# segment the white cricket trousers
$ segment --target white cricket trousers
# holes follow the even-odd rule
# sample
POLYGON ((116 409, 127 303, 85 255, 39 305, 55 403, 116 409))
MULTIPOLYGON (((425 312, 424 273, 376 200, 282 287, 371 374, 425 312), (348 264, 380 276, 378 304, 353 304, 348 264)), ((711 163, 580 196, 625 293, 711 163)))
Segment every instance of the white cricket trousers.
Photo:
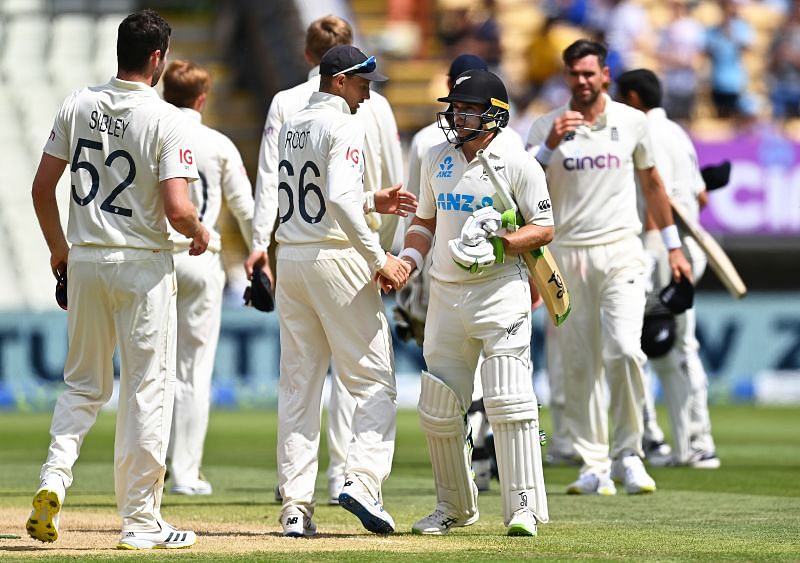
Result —
POLYGON ((330 481, 344 477, 348 447, 352 437, 352 419, 356 406, 356 402, 339 376, 336 366, 333 362, 331 366, 330 389, 327 417, 327 441, 329 456, 329 463, 327 471, 327 476, 330 481))
POLYGON ((165 468, 165 460, 172 417, 175 377, 175 309, 176 285, 171 252, 103 247, 73 246, 69 252, 68 273, 68 322, 69 348, 64 371, 66 390, 56 402, 51 428, 51 442, 41 474, 58 473, 68 488, 73 480, 72 470, 84 438, 96 419, 99 409, 111 398, 113 386, 112 356, 117 345, 120 353, 120 385, 115 440, 114 471, 117 506, 123 521, 122 531, 155 531, 159 529, 160 508, 165 468))
MULTIPOLYGON (((664 357, 651 360, 651 364, 661 381, 667 406, 669 411, 673 437, 674 455, 678 463, 687 463, 692 453, 692 448, 713 453, 715 448, 711 432, 711 426, 707 402, 707 376, 699 356, 699 344, 696 337, 696 311, 692 307, 684 313, 676 316, 676 339, 672 350, 664 357)), ((697 284, 704 273, 708 259, 692 237, 682 237, 683 250, 692 267, 693 283, 697 284)), ((659 256, 659 283, 662 288, 668 284, 670 275, 666 254, 659 256)))
POLYGON ((644 390, 643 369, 646 359, 640 345, 645 301, 645 263, 643 247, 639 238, 634 236, 606 245, 571 247, 552 244, 551 249, 559 264, 570 291, 572 310, 569 318, 556 332, 564 380, 564 420, 573 442, 574 449, 584 462, 583 471, 606 472, 610 470, 611 458, 617 458, 627 451, 643 457, 642 449, 644 390), (609 398, 613 425, 611 447, 609 453, 608 410, 609 398))
POLYGON ((396 425, 396 390, 393 354, 388 322, 378 289, 363 258, 352 248, 319 249, 281 245, 278 251, 277 309, 279 316, 281 347, 278 411, 279 419, 277 456, 279 484, 285 507, 298 506, 310 515, 314 508, 314 489, 317 472, 322 387, 332 357, 339 377, 356 402, 352 420, 353 436, 348 449, 345 474, 358 474, 379 498, 382 484, 390 472, 394 448, 396 425))
POLYGON ((197 482, 202 462, 204 443, 208 426, 210 404, 211 382, 221 322, 221 308, 225 277, 220 254, 208 251, 198 256, 190 256, 186 249, 173 255, 178 290, 177 297, 177 364, 175 396, 172 427, 168 452, 170 471, 174 486, 193 486, 197 482))
POLYGON ((465 414, 472 402, 475 374, 481 353, 486 357, 502 353, 517 356, 530 366, 530 346, 531 334, 530 311, 530 289, 526 275, 520 274, 483 282, 464 284, 443 282, 432 279, 430 285, 430 297, 425 328, 423 354, 429 372, 439 378, 454 391, 465 414))

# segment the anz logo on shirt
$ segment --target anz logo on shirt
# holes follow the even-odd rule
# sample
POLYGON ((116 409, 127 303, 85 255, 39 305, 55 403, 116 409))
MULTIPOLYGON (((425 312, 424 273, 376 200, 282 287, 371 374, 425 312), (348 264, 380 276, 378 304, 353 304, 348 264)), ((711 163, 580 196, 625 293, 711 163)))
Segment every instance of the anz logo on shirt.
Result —
POLYGON ((445 211, 455 211, 473 213, 476 209, 488 206, 492 206, 493 202, 492 198, 488 196, 483 197, 476 206, 475 196, 471 194, 457 193, 440 193, 437 196, 437 209, 445 211))
POLYGON ((439 172, 437 173, 436 178, 452 178, 453 169, 453 160, 452 156, 447 156, 439 164, 439 172))

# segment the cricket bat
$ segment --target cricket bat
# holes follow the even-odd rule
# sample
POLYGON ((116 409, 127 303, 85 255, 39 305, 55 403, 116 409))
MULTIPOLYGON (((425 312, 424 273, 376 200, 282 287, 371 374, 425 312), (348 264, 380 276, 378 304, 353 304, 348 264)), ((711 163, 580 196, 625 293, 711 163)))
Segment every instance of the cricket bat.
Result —
MULTIPOLYGON (((536 285, 555 326, 561 325, 567 318, 571 310, 571 304, 568 290, 555 259, 548 248, 544 246, 536 250, 521 255, 536 285)), ((477 156, 495 190, 499 200, 504 208, 500 212, 511 209, 518 213, 518 208, 508 187, 498 179, 496 173, 484 155, 483 150, 478 150, 477 156)), ((519 223, 524 224, 518 214, 519 223)))
POLYGON ((706 254, 711 268, 722 282, 733 297, 740 299, 746 295, 747 289, 735 267, 725 252, 712 236, 696 221, 692 218, 686 209, 676 201, 670 198, 670 203, 676 219, 691 235, 706 254))

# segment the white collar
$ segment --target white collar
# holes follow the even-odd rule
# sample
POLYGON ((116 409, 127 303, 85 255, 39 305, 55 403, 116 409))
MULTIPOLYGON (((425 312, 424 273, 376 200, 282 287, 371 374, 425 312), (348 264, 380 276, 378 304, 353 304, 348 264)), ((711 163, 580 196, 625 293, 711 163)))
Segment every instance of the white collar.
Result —
POLYGON ((189 118, 195 121, 200 122, 202 121, 202 117, 200 113, 192 108, 184 107, 177 108, 182 112, 189 118))
POLYGON ((350 108, 347 103, 342 97, 324 92, 317 91, 313 92, 309 100, 309 105, 331 107, 349 115, 351 114, 350 108))

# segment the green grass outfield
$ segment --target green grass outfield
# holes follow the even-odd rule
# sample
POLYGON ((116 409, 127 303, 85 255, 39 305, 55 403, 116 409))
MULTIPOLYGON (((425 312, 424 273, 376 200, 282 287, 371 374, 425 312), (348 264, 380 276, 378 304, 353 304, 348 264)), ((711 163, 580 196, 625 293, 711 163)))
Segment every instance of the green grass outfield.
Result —
MULTIPOLYGON (((651 471, 660 490, 647 496, 585 497, 566 496, 563 490, 577 474, 576 468, 545 468, 552 523, 541 526, 537 538, 511 538, 504 536, 497 483, 479 499, 481 520, 470 528, 458 529, 445 537, 420 537, 409 534, 411 523, 434 508, 434 491, 426 447, 414 411, 400 412, 393 473, 384 486, 385 505, 398 524, 398 534, 381 538, 365 532, 354 517, 339 507, 319 506, 315 515, 321 536, 311 539, 280 538, 278 520, 279 506, 274 501, 276 412, 213 412, 203 468, 215 488, 214 496, 193 498, 165 495, 163 513, 168 520, 196 528, 199 542, 189 550, 132 554, 114 551, 119 525, 113 493, 113 415, 103 414, 85 442, 75 470, 75 482, 66 499, 59 542, 47 546, 26 538, 24 524, 48 443, 49 415, 0 413, 0 534, 18 534, 22 539, 0 539, 0 560, 18 559, 143 561, 142 557, 211 561, 287 560, 302 563, 313 561, 484 561, 534 559, 800 561, 800 408, 759 408, 748 406, 713 407, 712 416, 722 466, 720 470, 664 469, 651 471)), ((318 481, 318 497, 326 499, 324 473, 318 481)), ((549 427, 545 409, 543 427, 549 427)))

